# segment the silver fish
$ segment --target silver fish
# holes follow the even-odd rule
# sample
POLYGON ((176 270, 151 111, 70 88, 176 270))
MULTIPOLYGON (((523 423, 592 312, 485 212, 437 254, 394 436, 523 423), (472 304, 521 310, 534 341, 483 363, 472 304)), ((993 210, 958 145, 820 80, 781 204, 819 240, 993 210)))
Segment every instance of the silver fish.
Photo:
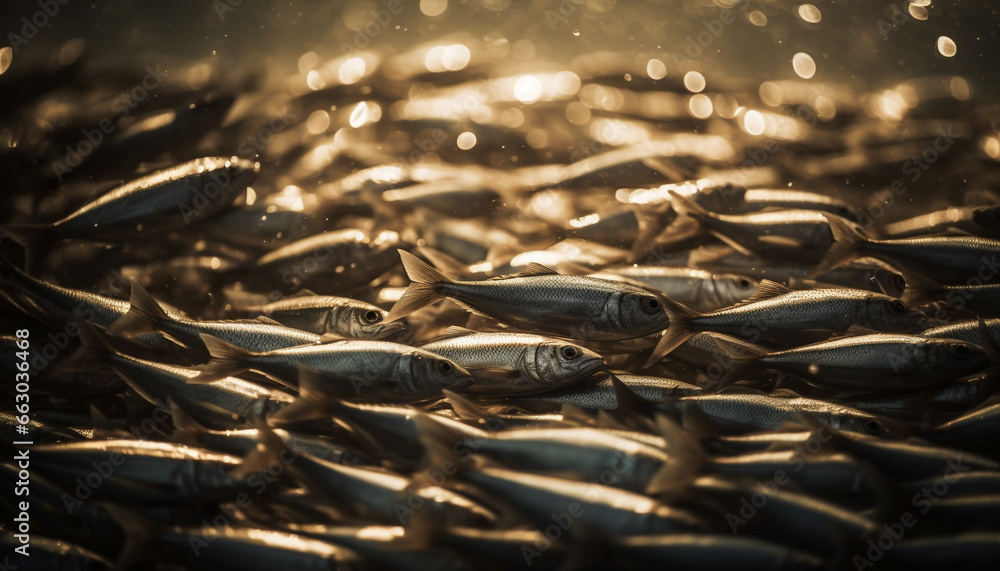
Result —
POLYGON ((809 263, 819 262, 834 242, 829 219, 836 219, 846 225, 850 223, 833 215, 811 210, 785 210, 738 215, 714 214, 687 198, 679 195, 674 197, 674 209, 696 220, 714 235, 739 251, 750 251, 765 257, 809 263))
POLYGON ((111 190, 99 198, 59 220, 50 224, 8 225, 1 229, 27 247, 29 260, 40 260, 51 246, 64 238, 81 238, 100 241, 121 242, 131 237, 146 237, 160 231, 182 227, 192 221, 204 219, 229 207, 257 175, 259 164, 238 158, 207 157, 194 160, 141 177, 111 190))
POLYGON ((871 256, 907 270, 932 277, 941 283, 957 283, 976 278, 984 280, 996 275, 1000 265, 1000 241, 972 236, 943 236, 910 238, 894 240, 873 240, 866 237, 854 227, 834 217, 829 217, 830 225, 836 241, 824 258, 815 269, 813 273, 818 274, 863 256, 871 256))
POLYGON ((301 292, 290 297, 267 303, 255 303, 249 300, 243 300, 230 292, 226 295, 234 304, 234 312, 244 318, 251 318, 263 316, 289 327, 319 335, 330 333, 348 338, 382 340, 400 337, 408 331, 406 323, 401 321, 389 322, 384 321, 388 312, 374 305, 361 301, 344 297, 313 295, 301 292))
POLYGON ((319 343, 319 335, 284 326, 274 322, 264 322, 257 320, 233 321, 198 321, 168 314, 159 304, 138 282, 132 281, 129 310, 108 328, 108 334, 119 335, 160 331, 186 344, 200 345, 200 335, 210 335, 240 348, 257 352, 319 343))
POLYGON ((635 265, 606 268, 590 276, 605 279, 623 278, 642 283, 659 291, 671 299, 700 311, 711 311, 733 305, 750 297, 755 293, 760 280, 751 277, 728 274, 714 274, 708 271, 684 267, 644 266, 635 265))
POLYGON ((763 282, 758 288, 757 297, 737 306, 705 314, 697 312, 667 298, 663 302, 670 319, 670 324, 647 363, 653 363, 701 330, 740 336, 754 344, 760 339, 780 342, 783 336, 791 336, 801 343, 803 332, 813 331, 828 332, 844 332, 854 325, 880 331, 917 331, 925 317, 918 312, 909 310, 903 302, 897 299, 867 291, 843 289, 825 289, 792 291, 772 282, 763 282))
POLYGON ((580 382, 606 366, 603 357, 586 348, 560 340, 524 333, 482 333, 450 327, 446 332, 450 337, 421 345, 421 349, 449 359, 469 371, 477 380, 462 391, 479 394, 530 394, 561 388, 580 382))
POLYGON ((405 345, 385 341, 351 340, 318 345, 308 345, 263 352, 247 351, 208 336, 202 337, 211 354, 211 361, 197 368, 202 373, 197 377, 197 382, 210 382, 249 370, 259 371, 278 381, 293 386, 301 368, 335 378, 341 383, 351 383, 353 393, 359 396, 368 388, 375 392, 384 389, 413 398, 436 396, 444 388, 456 389, 466 386, 473 381, 468 371, 451 361, 435 354, 405 345))
MULTIPOLYGON (((590 527, 611 535, 624 535, 673 532, 697 530, 703 526, 700 520, 689 512, 669 506, 644 495, 591 482, 581 482, 496 468, 485 468, 460 472, 462 478, 498 498, 504 498, 504 502, 517 508, 538 525, 551 525, 553 514, 570 520, 577 519, 590 527)), ((566 533, 574 537, 580 532, 576 526, 570 526, 566 533)))
POLYGON ((707 417, 713 428, 724 434, 730 434, 735 431, 758 430, 776 430, 787 424, 801 423, 800 414, 807 414, 832 427, 877 436, 898 434, 897 426, 885 419, 873 414, 819 400, 800 397, 789 398, 759 394, 714 394, 685 397, 677 400, 675 407, 682 408, 690 406, 696 408, 707 417))
POLYGON ((400 256, 412 283, 390 311, 387 321, 396 320, 443 297, 454 299, 477 311, 509 323, 545 333, 577 339, 598 340, 614 340, 639 338, 663 329, 668 323, 659 297, 633 286, 584 276, 560 275, 542 266, 531 265, 522 273, 505 278, 471 282, 453 281, 408 252, 400 251, 400 256))
POLYGON ((925 389, 981 372, 991 365, 993 359, 985 348, 959 341, 906 335, 872 334, 837 339, 757 356, 748 356, 743 362, 793 375, 818 386, 844 390, 858 390, 874 392, 925 389))

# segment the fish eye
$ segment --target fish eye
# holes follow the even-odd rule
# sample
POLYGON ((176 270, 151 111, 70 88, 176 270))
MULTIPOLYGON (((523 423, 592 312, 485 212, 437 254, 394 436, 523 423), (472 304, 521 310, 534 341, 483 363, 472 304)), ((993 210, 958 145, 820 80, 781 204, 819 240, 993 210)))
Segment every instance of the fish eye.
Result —
POLYGON ((643 299, 642 304, 643 309, 650 312, 653 312, 661 308, 660 302, 654 297, 648 297, 643 299))
POLYGON ((901 301, 897 300, 892 300, 889 304, 890 311, 895 315, 899 315, 906 312, 907 308, 905 304, 901 301))
POLYGON ((959 357, 964 357, 968 355, 970 351, 969 347, 964 344, 957 344, 953 345, 951 351, 954 356, 959 357))
POLYGON ((575 359, 581 353, 576 347, 570 346, 564 346, 560 348, 560 353, 563 358, 569 360, 575 359))
POLYGON ((455 368, 450 362, 446 361, 438 361, 437 367, 439 372, 443 374, 449 374, 453 372, 455 368))
POLYGON ((745 278, 740 278, 739 283, 740 288, 749 288, 751 284, 749 280, 745 278))
POLYGON ((882 423, 874 419, 870 419, 865 421, 863 427, 865 431, 870 434, 877 434, 881 433, 884 429, 882 423))
POLYGON ((382 318, 381 314, 377 311, 373 310, 367 310, 363 315, 363 320, 369 324, 373 324, 379 322, 382 318))

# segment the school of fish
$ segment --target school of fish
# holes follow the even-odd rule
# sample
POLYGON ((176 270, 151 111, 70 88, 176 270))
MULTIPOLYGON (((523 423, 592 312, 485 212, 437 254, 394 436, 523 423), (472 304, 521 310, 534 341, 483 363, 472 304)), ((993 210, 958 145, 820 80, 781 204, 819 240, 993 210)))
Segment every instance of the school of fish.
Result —
POLYGON ((860 94, 838 85, 777 80, 763 89, 707 76, 707 89, 694 96, 676 75, 653 79, 630 53, 594 53, 563 68, 503 61, 469 39, 449 38, 397 54, 365 50, 320 62, 289 77, 241 77, 197 63, 168 64, 155 93, 119 116, 115 103, 149 71, 144 66, 101 69, 73 50, 38 70, 1 75, 0 336, 3 511, 0 538, 11 563, 25 569, 469 569, 993 569, 1000 558, 1000 195, 1000 108, 982 102, 962 77, 928 76, 860 94), (462 44, 475 59, 458 70, 419 66, 434 50, 462 44))

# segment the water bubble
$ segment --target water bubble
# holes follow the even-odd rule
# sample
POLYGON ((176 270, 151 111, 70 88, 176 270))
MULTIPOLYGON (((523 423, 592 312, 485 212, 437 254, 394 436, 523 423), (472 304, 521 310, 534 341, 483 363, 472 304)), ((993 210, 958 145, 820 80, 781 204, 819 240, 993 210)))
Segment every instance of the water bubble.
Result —
POLYGON ((649 77, 654 80, 659 80, 666 76, 667 72, 667 69, 664 63, 660 60, 655 58, 648 60, 646 68, 646 72, 649 77))
POLYGON ((355 83, 362 78, 365 74, 367 66, 365 60, 359 57, 353 57, 346 60, 340 67, 338 71, 338 78, 343 84, 348 85, 355 83))
POLYGON ((535 103, 541 96, 543 88, 541 81, 533 75, 524 75, 517 79, 514 84, 513 89, 514 95, 517 100, 523 103, 535 103))
POLYGON ((942 55, 946 57, 952 57, 956 55, 957 51, 957 47, 954 41, 950 38, 946 36, 940 36, 937 41, 937 48, 939 52, 942 55))
POLYGON ((689 101, 689 110, 692 116, 701 119, 705 119, 711 116, 713 111, 713 103, 706 94, 695 94, 689 101))
POLYGON ((446 70, 453 71, 461 70, 470 62, 471 56, 471 52, 468 47, 462 44, 454 44, 444 49, 441 59, 442 65, 446 70))
POLYGON ((302 54, 299 58, 297 66, 300 73, 308 73, 308 71, 314 68, 319 62, 319 57, 317 53, 313 51, 309 51, 302 54))
POLYGON ((928 11, 925 7, 912 3, 908 7, 908 11, 912 17, 918 20, 927 20, 929 15, 928 11))
POLYGON ((794 55, 792 62, 795 73, 804 79, 810 79, 815 75, 816 69, 816 64, 811 56, 802 52, 800 52, 794 55))
POLYGON ((323 133, 329 128, 331 121, 329 113, 324 110, 316 110, 308 118, 306 122, 306 129, 312 134, 317 135, 323 133))
POLYGON ((767 17, 762 12, 758 10, 753 10, 748 16, 751 23, 759 27, 764 27, 767 23, 767 17))
POLYGON ((456 142, 457 146, 462 150, 468 150, 474 147, 477 142, 477 138, 475 134, 469 131, 465 131, 458 135, 456 142))
POLYGON ((444 13, 448 6, 448 0, 420 0, 420 9, 423 14, 427 16, 438 16, 444 13))
POLYGON ((355 107, 350 116, 349 122, 352 127, 357 128, 369 123, 374 123, 381 119, 382 109, 377 103, 362 101, 355 107))
POLYGON ((572 33, 574 37, 579 37, 580 35, 581 34, 579 29, 574 29, 572 33))
POLYGON ((693 93, 698 93, 704 90, 706 86, 706 81, 703 75, 696 71, 692 71, 685 74, 683 82, 686 88, 693 93))
POLYGON ((13 52, 12 48, 8 46, 0 49, 0 75, 6 72, 12 62, 13 52))
POLYGON ((822 20, 822 15, 819 9, 815 6, 811 4, 803 4, 798 7, 798 15, 805 21, 811 23, 818 23, 822 20))
POLYGON ((764 118, 762 114, 755 110, 750 110, 745 115, 743 121, 746 132, 752 135, 759 135, 763 133, 766 127, 764 118))

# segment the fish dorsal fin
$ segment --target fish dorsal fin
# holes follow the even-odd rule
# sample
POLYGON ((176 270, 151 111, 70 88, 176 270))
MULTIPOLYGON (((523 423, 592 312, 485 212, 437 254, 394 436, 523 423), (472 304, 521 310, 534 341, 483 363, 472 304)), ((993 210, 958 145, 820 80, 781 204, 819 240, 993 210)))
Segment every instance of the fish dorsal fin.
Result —
POLYGON ((560 275, 554 270, 536 262, 531 262, 520 271, 511 277, 527 277, 532 276, 555 275, 560 275))
POLYGON ((282 324, 266 316, 260 315, 253 320, 268 325, 273 325, 282 326, 282 324))
POLYGON ((289 298, 308 297, 313 297, 319 295, 309 289, 301 289, 292 294, 288 296, 289 298))
POLYGON ((444 334, 449 337, 455 337, 468 335, 473 334, 478 334, 479 332, 473 329, 465 327, 455 325, 451 325, 445 329, 444 334))
POLYGON ((762 301, 792 292, 793 290, 784 285, 774 281, 766 279, 762 279, 753 295, 728 307, 738 307, 762 301))
POLYGON ((750 303, 767 299, 792 292, 793 290, 777 282, 767 279, 762 279, 753 295, 740 303, 750 303))
POLYGON ((320 336, 319 342, 322 344, 338 342, 348 340, 349 338, 334 332, 326 332, 320 336))

